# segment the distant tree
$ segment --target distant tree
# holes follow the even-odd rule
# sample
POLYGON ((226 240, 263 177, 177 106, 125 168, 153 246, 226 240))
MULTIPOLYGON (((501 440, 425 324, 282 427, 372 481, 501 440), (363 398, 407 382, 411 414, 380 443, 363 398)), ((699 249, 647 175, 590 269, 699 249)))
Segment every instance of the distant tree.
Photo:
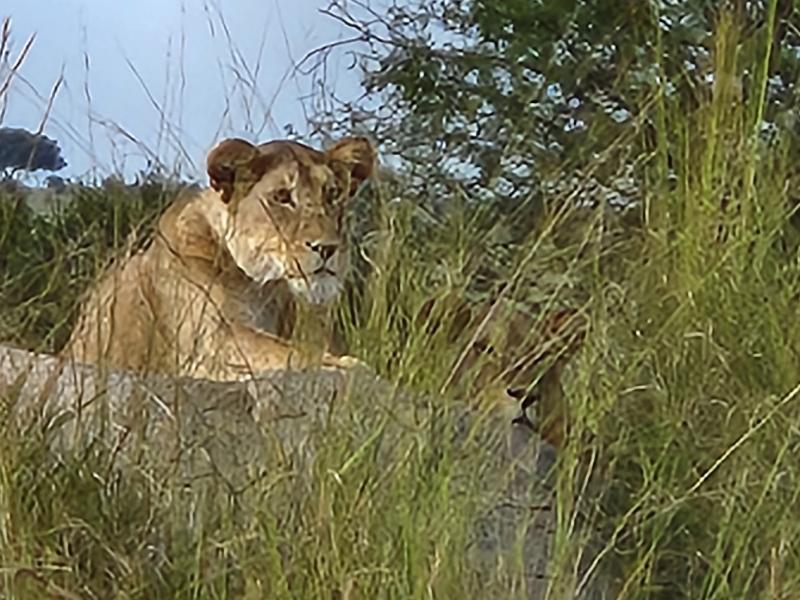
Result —
POLYGON ((65 167, 67 163, 61 155, 61 149, 56 141, 42 134, 38 134, 19 128, 0 128, 0 170, 5 180, 18 171, 34 172, 40 170, 57 171, 65 167))

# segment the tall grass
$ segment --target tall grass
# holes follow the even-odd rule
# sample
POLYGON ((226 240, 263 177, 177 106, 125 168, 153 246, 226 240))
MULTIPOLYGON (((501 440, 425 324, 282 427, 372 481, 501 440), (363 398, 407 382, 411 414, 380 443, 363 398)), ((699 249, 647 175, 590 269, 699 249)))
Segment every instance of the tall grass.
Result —
MULTIPOLYGON (((734 24, 722 19, 716 33, 714 90, 689 114, 664 89, 645 105, 636 135, 655 137, 657 148, 644 158, 610 152, 606 169, 637 162, 641 220, 548 197, 542 223, 509 248, 500 222, 456 197, 445 216, 426 212, 411 189, 373 187, 359 199, 357 231, 367 262, 337 315, 348 347, 386 377, 423 391, 440 393, 462 348, 420 330, 413 316, 425 300, 454 290, 468 297, 485 296, 496 287, 471 285, 489 269, 495 281, 512 282, 504 294, 523 305, 582 304, 591 316, 591 333, 565 378, 573 434, 557 465, 557 544, 547 581, 551 598, 573 598, 586 587, 586 569, 613 574, 622 598, 799 598, 800 564, 794 541, 800 533, 798 325, 797 306, 800 281, 797 232, 791 221, 792 166, 786 138, 761 136, 768 43, 740 51, 734 24), (742 88, 743 71, 757 74, 742 88)), ((0 588, 6 598, 508 598, 502 587, 519 574, 508 564, 489 582, 476 580, 466 565, 468 526, 476 513, 481 479, 491 461, 476 443, 471 456, 451 456, 440 428, 420 426, 393 443, 387 469, 375 399, 353 398, 345 409, 347 426, 318 430, 315 460, 297 466, 268 458, 264 475, 243 492, 214 481, 187 487, 173 474, 142 464, 122 475, 110 466, 115 457, 102 447, 91 447, 76 457, 58 458, 48 452, 42 424, 20 428, 0 419, 0 588), (293 475, 298 467, 310 470, 304 479, 293 475)), ((168 197, 146 188, 100 192, 100 202, 79 202, 50 221, 32 215, 0 191, 0 323, 4 340, 54 351, 68 329, 71 307, 83 287, 141 221, 145 226, 168 197)), ((462 385, 441 394, 442 406, 465 401, 462 385)))

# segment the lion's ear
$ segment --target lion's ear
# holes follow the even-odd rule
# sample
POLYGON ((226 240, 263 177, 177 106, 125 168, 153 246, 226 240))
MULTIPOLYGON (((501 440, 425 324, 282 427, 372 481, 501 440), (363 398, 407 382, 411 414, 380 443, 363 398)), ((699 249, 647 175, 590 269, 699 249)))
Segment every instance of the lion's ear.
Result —
POLYGON ((212 189, 220 192, 223 202, 228 203, 232 198, 235 184, 248 182, 253 179, 252 167, 259 154, 258 149, 248 141, 236 138, 221 141, 209 154, 207 160, 207 171, 212 189))
POLYGON ((446 338, 449 343, 455 342, 463 331, 467 329, 473 317, 471 306, 465 301, 454 295, 448 295, 443 299, 431 298, 424 303, 416 315, 415 320, 417 327, 424 328, 426 333, 430 335, 440 328, 443 321, 449 321, 446 338), (443 308, 436 316, 433 311, 438 303, 443 303, 443 308))
POLYGON ((342 139, 327 150, 326 154, 329 159, 342 163, 350 171, 350 195, 354 194, 364 181, 372 176, 375 168, 377 154, 373 145, 366 137, 348 137, 342 139))

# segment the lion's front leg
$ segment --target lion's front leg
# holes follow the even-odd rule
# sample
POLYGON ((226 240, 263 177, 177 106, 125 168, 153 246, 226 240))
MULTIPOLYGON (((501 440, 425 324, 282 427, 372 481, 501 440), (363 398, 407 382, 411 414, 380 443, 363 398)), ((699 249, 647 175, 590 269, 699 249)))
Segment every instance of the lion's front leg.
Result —
POLYGON ((256 375, 264 371, 292 369, 303 369, 313 366, 329 367, 346 369, 364 365, 361 361, 349 356, 337 357, 325 351, 321 352, 307 344, 298 345, 270 333, 239 325, 233 325, 214 350, 215 355, 221 360, 215 361, 221 372, 213 374, 215 378, 230 379, 239 379, 256 375))

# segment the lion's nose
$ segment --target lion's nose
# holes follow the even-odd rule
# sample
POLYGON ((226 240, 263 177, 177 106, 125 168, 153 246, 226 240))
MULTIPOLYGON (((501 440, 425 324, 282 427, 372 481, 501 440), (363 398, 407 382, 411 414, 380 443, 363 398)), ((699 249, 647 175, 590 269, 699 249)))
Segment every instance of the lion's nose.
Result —
POLYGON ((310 249, 315 252, 319 254, 324 261, 326 261, 333 256, 333 255, 337 250, 337 244, 331 244, 313 243, 309 242, 307 244, 310 249))

